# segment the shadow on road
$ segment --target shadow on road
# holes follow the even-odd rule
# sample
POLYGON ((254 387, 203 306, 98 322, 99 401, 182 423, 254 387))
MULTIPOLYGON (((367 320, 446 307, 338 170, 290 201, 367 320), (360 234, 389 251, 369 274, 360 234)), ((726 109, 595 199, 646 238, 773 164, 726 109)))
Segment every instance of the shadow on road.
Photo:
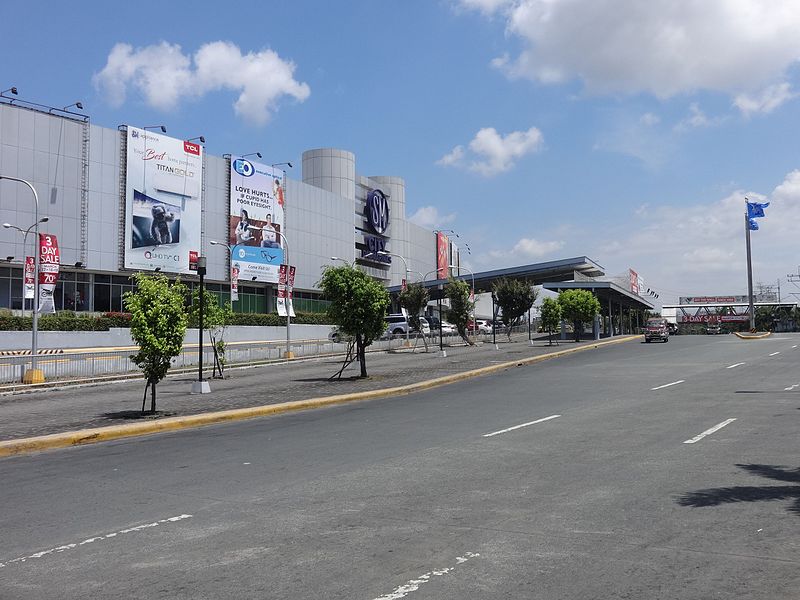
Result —
MULTIPOLYGON (((742 486, 713 488, 684 494, 676 501, 682 506, 698 508, 740 502, 749 502, 779 500, 794 500, 786 510, 800 516, 800 484, 792 486, 742 486)), ((753 464, 737 464, 736 466, 755 475, 775 480, 796 483, 800 483, 800 468, 793 469, 781 466, 753 464)))
POLYGON ((177 412, 157 411, 154 413, 147 412, 143 413, 137 410, 123 410, 125 411, 108 412, 101 415, 103 419, 112 420, 150 420, 173 416, 176 416, 177 412))

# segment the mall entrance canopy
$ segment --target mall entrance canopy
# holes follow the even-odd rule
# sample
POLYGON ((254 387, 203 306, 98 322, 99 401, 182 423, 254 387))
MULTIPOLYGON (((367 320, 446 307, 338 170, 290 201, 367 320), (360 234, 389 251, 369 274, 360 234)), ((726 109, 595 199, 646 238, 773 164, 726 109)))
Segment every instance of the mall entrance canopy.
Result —
POLYGON ((612 281, 571 281, 569 282, 547 282, 542 285, 543 289, 556 292, 572 289, 581 289, 590 291, 597 297, 601 305, 602 328, 604 337, 616 334, 635 333, 637 328, 642 325, 639 321, 639 314, 644 311, 650 311, 654 309, 654 305, 638 295, 612 281))
MULTIPOLYGON (((602 267, 587 257, 579 257, 494 270, 474 273, 475 294, 490 292, 495 281, 502 278, 517 279, 527 281, 532 285, 540 285, 546 282, 566 282, 576 280, 586 280, 590 278, 605 275, 602 267)), ((424 287, 429 289, 431 299, 438 299, 443 293, 439 288, 447 283, 447 279, 429 279, 423 282, 424 287)), ((454 278, 465 281, 472 287, 473 275, 466 270, 462 268, 460 276, 454 278)), ((388 288, 389 293, 396 296, 400 291, 402 286, 393 286, 388 288)), ((416 281, 412 276, 408 281, 416 281)))

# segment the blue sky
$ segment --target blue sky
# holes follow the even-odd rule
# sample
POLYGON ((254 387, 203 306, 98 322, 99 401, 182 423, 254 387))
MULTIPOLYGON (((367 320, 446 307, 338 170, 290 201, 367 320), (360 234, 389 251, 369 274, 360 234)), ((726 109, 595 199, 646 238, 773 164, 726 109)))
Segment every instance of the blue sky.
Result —
POLYGON ((716 0, 430 0, 392 1, 152 2, 145 0, 134 3, 8 3, 3 7, 5 52, 0 57, 0 87, 18 86, 21 98, 56 106, 82 100, 94 123, 105 126, 165 124, 173 137, 205 136, 209 153, 262 151, 265 161, 299 163, 290 177, 300 179, 299 160, 303 150, 330 146, 354 151, 362 175, 399 175, 407 181, 407 213, 425 226, 454 229, 473 251, 467 262, 477 270, 588 254, 614 276, 632 267, 668 302, 680 295, 745 293, 746 285, 742 216, 744 195, 773 202, 753 239, 755 280, 770 284, 781 278, 784 292, 800 292, 784 279, 800 265, 800 177, 797 146, 800 102, 797 98, 800 16, 794 1, 716 0))

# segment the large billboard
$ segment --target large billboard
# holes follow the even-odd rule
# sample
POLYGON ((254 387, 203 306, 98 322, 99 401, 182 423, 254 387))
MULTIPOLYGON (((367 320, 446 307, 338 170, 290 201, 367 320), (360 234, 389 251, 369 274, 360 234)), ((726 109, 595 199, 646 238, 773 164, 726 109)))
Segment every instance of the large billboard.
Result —
POLYGON ((124 266, 129 269, 146 270, 158 270, 175 273, 190 273, 190 253, 199 253, 201 241, 202 146, 189 142, 133 127, 127 127, 127 155, 124 266))
MULTIPOLYGON (((749 297, 745 295, 729 295, 727 296, 701 296, 679 297, 679 304, 712 304, 716 305, 735 304, 745 304, 749 303, 749 297)), ((759 293, 754 294, 754 302, 764 303, 773 302, 778 303, 777 293, 771 292, 759 293)))
POLYGON ((437 236, 436 240, 437 246, 437 279, 447 279, 449 273, 450 245, 448 236, 441 232, 437 232, 437 236))
POLYGON ((263 282, 278 283, 280 266, 284 261, 284 241, 282 236, 284 220, 284 176, 282 171, 259 163, 255 163, 240 157, 232 157, 230 169, 230 187, 231 191, 229 219, 229 243, 232 249, 232 263, 238 267, 240 280, 254 280, 263 282))

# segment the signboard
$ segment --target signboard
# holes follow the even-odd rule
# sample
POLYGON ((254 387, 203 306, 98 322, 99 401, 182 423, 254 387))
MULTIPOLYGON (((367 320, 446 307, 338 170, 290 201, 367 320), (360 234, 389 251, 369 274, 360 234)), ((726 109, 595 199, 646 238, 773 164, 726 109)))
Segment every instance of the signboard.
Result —
POLYGON ((231 293, 231 302, 238 301, 238 283, 240 267, 238 263, 232 263, 231 268, 230 280, 231 284, 230 295, 231 293))
POLYGON ((713 315, 706 314, 702 315, 681 315, 679 318, 682 323, 697 323, 740 322, 746 322, 750 319, 749 315, 713 315))
POLYGON ((639 286, 638 273, 631 269, 629 269, 629 273, 630 291, 634 294, 639 295, 639 290, 640 290, 639 286))
POLYGON ((277 308, 279 316, 287 316, 287 292, 286 288, 287 278, 287 265, 281 264, 279 268, 279 275, 277 291, 277 308))
POLYGON ((48 234, 39 234, 39 294, 38 311, 41 313, 55 313, 54 292, 57 282, 60 264, 60 259, 58 243, 56 236, 48 234))
POLYGON ((449 270, 449 239, 443 232, 437 232, 437 279, 447 279, 449 270))
POLYGON ((176 273, 190 273, 190 253, 200 250, 203 149, 200 145, 133 127, 128 127, 125 211, 125 241, 124 268, 143 270, 159 270, 176 273))
POLYGON ((295 278, 295 274, 296 270, 294 266, 290 266, 288 270, 287 293, 287 308, 288 312, 291 317, 296 317, 293 307, 293 290, 295 278))
POLYGON ((279 277, 279 267, 284 261, 283 238, 284 212, 284 171, 241 158, 232 157, 230 169, 230 186, 231 192, 229 216, 229 243, 232 249, 232 258, 240 264, 240 278, 277 284, 279 277))
POLYGON ((35 258, 30 256, 26 258, 24 273, 24 299, 33 299, 35 296, 35 284, 34 280, 35 274, 35 258))
MULTIPOLYGON (((703 296, 679 297, 679 304, 745 304, 749 303, 749 299, 747 295, 732 295, 728 296, 703 296)), ((768 293, 754 294, 754 302, 778 302, 777 293, 768 293)))
POLYGON ((366 215, 368 223, 374 232, 379 235, 385 235, 389 225, 389 204, 386 196, 380 189, 370 190, 367 196, 366 205, 366 215))

